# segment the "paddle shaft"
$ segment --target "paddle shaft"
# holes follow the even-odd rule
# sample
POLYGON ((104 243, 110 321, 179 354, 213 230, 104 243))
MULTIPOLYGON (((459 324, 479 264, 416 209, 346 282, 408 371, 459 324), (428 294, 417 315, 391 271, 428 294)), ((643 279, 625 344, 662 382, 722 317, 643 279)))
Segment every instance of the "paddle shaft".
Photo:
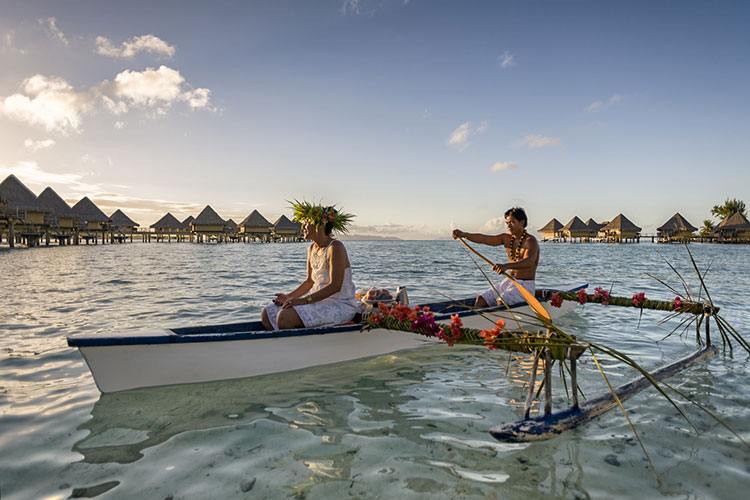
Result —
MULTIPOLYGON (((532 309, 540 316, 549 320, 551 319, 550 315, 537 299, 519 283, 504 271, 501 273, 514 284, 532 309)), ((465 247, 478 257, 488 264, 494 267, 495 264, 475 250, 462 238, 458 238, 465 247)))

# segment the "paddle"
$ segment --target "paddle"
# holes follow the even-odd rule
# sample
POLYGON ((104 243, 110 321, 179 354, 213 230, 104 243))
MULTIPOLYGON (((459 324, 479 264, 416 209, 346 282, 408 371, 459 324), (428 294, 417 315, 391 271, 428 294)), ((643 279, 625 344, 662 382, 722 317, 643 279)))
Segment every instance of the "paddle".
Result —
MULTIPOLYGON (((535 297, 535 296, 504 271, 502 273, 517 288, 533 311, 540 317, 551 321, 551 318, 549 314, 539 301, 535 297)), ((471 252, 491 266, 495 264, 473 249, 463 238, 458 238, 471 252)))

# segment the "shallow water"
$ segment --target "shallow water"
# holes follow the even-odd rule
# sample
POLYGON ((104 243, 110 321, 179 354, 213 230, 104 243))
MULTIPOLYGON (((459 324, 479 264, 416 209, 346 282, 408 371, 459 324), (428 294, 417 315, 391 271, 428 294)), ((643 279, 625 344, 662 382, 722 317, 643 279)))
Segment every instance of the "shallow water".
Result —
MULTIPOLYGON (((305 244, 248 244, 208 245, 154 243, 0 251, 0 326, 0 499, 110 498, 515 498, 731 498, 748 485, 750 453, 729 431, 690 405, 681 405, 700 435, 654 390, 647 390, 624 403, 662 480, 659 487, 623 415, 615 409, 583 427, 546 442, 510 445, 497 442, 487 432, 490 427, 519 419, 525 360, 508 364, 507 354, 471 347, 434 347, 290 373, 238 380, 147 389, 101 396, 78 352, 66 346, 65 337, 75 333, 223 323, 256 319, 274 292, 292 290, 304 273, 305 244)), ((681 289, 680 281, 665 261, 676 267, 696 291, 698 283, 684 247, 660 245, 543 244, 539 283, 586 282, 628 296, 643 290, 649 298, 672 299, 675 294, 644 273, 650 273, 681 289)), ((421 242, 347 242, 356 286, 407 287, 412 303, 472 295, 487 286, 482 275, 456 241, 421 242)), ((659 342, 676 324, 657 325, 665 313, 645 312, 640 320, 635 310, 588 304, 560 321, 566 331, 623 350, 651 369, 694 351, 694 331, 659 342)), ((670 383, 706 406, 750 442, 749 356, 737 350, 718 354, 670 379, 670 383)), ((706 284, 722 315, 749 338, 750 262, 747 246, 691 245, 700 267, 710 266, 706 284)), ((589 357, 581 363, 583 390, 589 398, 606 390, 589 357)), ((612 382, 622 383, 635 375, 606 360, 602 362, 612 382)), ((557 378, 555 408, 567 406, 557 378)))

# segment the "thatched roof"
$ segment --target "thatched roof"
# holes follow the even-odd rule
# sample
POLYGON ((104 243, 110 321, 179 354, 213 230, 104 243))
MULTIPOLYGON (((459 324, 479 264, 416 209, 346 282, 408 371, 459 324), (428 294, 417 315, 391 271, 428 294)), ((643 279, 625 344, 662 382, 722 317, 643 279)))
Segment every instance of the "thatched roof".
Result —
POLYGON ((135 227, 140 225, 134 221, 127 216, 121 209, 117 209, 110 217, 114 225, 118 227, 135 227))
POLYGON ((550 221, 544 226, 537 231, 541 232, 558 232, 564 226, 555 218, 554 218, 550 221))
POLYGON ((589 230, 588 226, 580 219, 576 216, 574 216, 562 229, 566 231, 575 232, 573 231, 580 232, 588 232, 589 230))
POLYGON ((600 229, 606 231, 641 231, 641 228, 634 224, 622 214, 620 214, 607 224, 600 229))
POLYGON ((723 230, 750 230, 750 221, 744 216, 741 213, 737 212, 732 215, 724 219, 712 232, 717 233, 723 230))
POLYGON ((276 221, 273 226, 275 230, 295 230, 300 231, 302 226, 301 223, 290 221, 285 215, 281 215, 276 221))
POLYGON ((167 213, 161 218, 156 222, 151 225, 150 228, 157 229, 178 229, 182 227, 181 223, 171 213, 167 213))
POLYGON ((208 204, 201 212, 192 222, 193 225, 224 225, 225 222, 208 204))
POLYGON ((8 208, 35 211, 45 211, 40 206, 37 198, 35 194, 11 173, 0 185, 0 196, 6 201, 8 208))
POLYGON ((74 214, 71 208, 51 187, 47 187, 37 198, 38 202, 41 207, 59 217, 67 217, 72 218, 74 214))
POLYGON ((269 228, 273 226, 270 222, 261 215, 257 210, 253 210, 239 225, 242 227, 264 227, 269 228))
POLYGON ((680 213, 676 213, 666 222, 662 226, 657 228, 657 232, 658 231, 682 232, 687 231, 692 232, 697 230, 697 228, 691 225, 680 213))
POLYGON ((225 229, 231 232, 233 232, 237 230, 237 225, 231 218, 226 221, 225 225, 225 229))
POLYGON ((188 229, 190 228, 190 224, 194 221, 195 218, 191 215, 186 218, 180 223, 181 227, 181 228, 188 229))
POLYGON ((110 220, 88 197, 84 197, 72 207, 73 213, 82 219, 82 220, 90 222, 106 222, 110 220))
POLYGON ((602 227, 607 224, 602 223, 602 224, 598 223, 591 218, 590 217, 586 223, 585 223, 587 227, 588 227, 590 231, 597 231, 602 228, 602 227))

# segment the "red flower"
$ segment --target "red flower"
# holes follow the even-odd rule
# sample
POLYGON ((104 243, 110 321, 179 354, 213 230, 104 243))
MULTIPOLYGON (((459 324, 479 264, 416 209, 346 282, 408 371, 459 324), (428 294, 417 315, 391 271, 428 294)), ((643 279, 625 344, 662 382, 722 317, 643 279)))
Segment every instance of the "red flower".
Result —
POLYGON ((496 323, 496 326, 500 329, 506 328, 505 327, 505 321, 501 318, 499 318, 496 323))
POLYGON ((675 298, 673 302, 673 309, 676 310, 680 310, 682 306, 682 302, 680 297, 675 297, 675 298))
POLYGON ((375 314, 371 316, 370 316, 369 320, 371 324, 378 325, 379 325, 380 321, 381 321, 382 317, 380 314, 375 314))
POLYGON ((379 302, 378 305, 379 310, 385 315, 389 315, 389 310, 388 308, 383 302, 379 302))
POLYGON ((593 297, 594 300, 601 300, 601 303, 606 306, 609 305, 610 296, 609 292, 605 290, 601 287, 595 287, 595 293, 593 297))
POLYGON ((643 305, 647 299, 644 292, 641 292, 641 293, 633 295, 633 298, 632 298, 634 306, 639 307, 643 305))
POLYGON ((552 296, 550 300, 550 304, 554 307, 560 308, 562 306, 563 300, 562 296, 557 292, 555 292, 552 296))
POLYGON ((577 302, 582 305, 584 305, 588 300, 588 296, 586 293, 585 289, 581 289, 577 294, 577 302))

